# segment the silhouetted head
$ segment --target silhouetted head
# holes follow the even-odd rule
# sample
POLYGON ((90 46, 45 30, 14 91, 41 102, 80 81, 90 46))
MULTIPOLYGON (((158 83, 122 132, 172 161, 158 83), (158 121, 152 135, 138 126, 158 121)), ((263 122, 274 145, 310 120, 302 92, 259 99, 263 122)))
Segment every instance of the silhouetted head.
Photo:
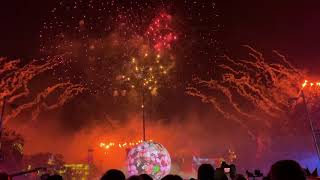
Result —
POLYGON ((183 178, 181 176, 177 175, 175 175, 175 180, 183 180, 183 178))
POLYGON ((239 174, 235 176, 234 180, 246 180, 245 176, 240 174, 239 174))
POLYGON ((272 165, 269 176, 271 180, 306 180, 306 178, 303 170, 299 164, 295 161, 291 160, 281 160, 272 165))
POLYGON ((62 176, 58 175, 52 175, 48 177, 47 180, 63 180, 62 176))
POLYGON ((317 168, 315 169, 314 170, 311 175, 313 177, 318 177, 318 169, 317 168))
POLYGON ((110 169, 112 170, 109 170, 102 176, 100 180, 125 180, 125 176, 123 172, 119 170, 114 169, 110 169))
POLYGON ((130 177, 126 180, 141 180, 143 179, 139 176, 135 175, 130 177))
POLYGON ((142 180, 153 180, 152 177, 147 174, 141 174, 140 177, 142 180))
POLYGON ((3 172, 0 172, 0 180, 9 180, 10 179, 7 173, 3 172))
POLYGON ((311 173, 309 169, 307 168, 305 169, 303 169, 306 175, 307 176, 311 176, 311 173))
POLYGON ((215 174, 213 166, 209 164, 203 164, 199 167, 198 172, 198 180, 213 180, 214 178, 214 172, 215 174))
POLYGON ((176 175, 168 175, 164 177, 160 180, 183 180, 180 176, 176 175))

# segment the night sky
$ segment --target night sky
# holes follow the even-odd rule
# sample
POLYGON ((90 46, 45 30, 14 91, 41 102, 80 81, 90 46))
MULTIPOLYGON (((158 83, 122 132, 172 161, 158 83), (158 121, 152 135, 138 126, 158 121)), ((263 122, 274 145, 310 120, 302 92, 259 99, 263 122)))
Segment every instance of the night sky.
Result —
MULTIPOLYGON (((318 20, 320 13, 317 8, 319 4, 316 0, 300 1, 258 1, 260 2, 247 0, 241 1, 186 1, 130 1, 132 4, 117 0, 111 14, 116 15, 123 12, 119 7, 126 9, 133 8, 134 12, 153 17, 162 10, 167 11, 177 19, 178 23, 177 31, 179 38, 177 45, 178 62, 177 71, 177 89, 166 94, 162 105, 163 111, 166 117, 173 113, 184 113, 187 109, 179 107, 180 100, 189 102, 188 98, 185 98, 184 91, 185 86, 191 79, 193 75, 203 76, 208 72, 213 70, 216 61, 222 54, 241 55, 244 49, 240 46, 247 44, 267 53, 274 49, 278 50, 282 53, 299 68, 309 70, 313 75, 319 71, 318 48, 320 26, 318 20), (148 6, 150 10, 142 8, 148 6)), ((20 58, 24 61, 41 58, 40 47, 41 43, 40 32, 43 28, 43 23, 52 21, 52 9, 59 7, 59 3, 54 1, 29 0, 14 0, 2 2, 0 13, 2 25, 0 29, 0 55, 11 59, 20 58)), ((71 19, 63 11, 56 14, 59 18, 71 19)), ((44 34, 46 39, 52 34, 44 34)), ((150 22, 152 18, 143 18, 150 22)), ((68 111, 66 107, 63 111, 68 111)))
MULTIPOLYGON (((214 21, 207 26, 220 26, 217 38, 219 41, 219 48, 223 50, 229 50, 237 47, 242 44, 249 44, 261 49, 277 49, 282 51, 296 62, 310 62, 317 63, 318 53, 319 31, 320 27, 318 20, 320 15, 318 10, 319 2, 315 0, 299 1, 260 1, 246 0, 242 1, 215 1, 215 10, 219 15, 218 22, 214 21)), ((1 2, 0 16, 2 24, 0 31, 0 37, 1 41, 0 50, 2 56, 17 57, 33 57, 38 53, 39 47, 39 32, 41 25, 41 21, 45 19, 51 9, 56 5, 56 1, 46 1, 36 0, 32 1, 24 0, 12 0, 1 2)), ((184 1, 179 0, 174 3, 176 6, 183 5, 184 1)), ((208 17, 205 13, 201 16, 208 17)), ((207 5, 211 3, 204 3, 207 5)))

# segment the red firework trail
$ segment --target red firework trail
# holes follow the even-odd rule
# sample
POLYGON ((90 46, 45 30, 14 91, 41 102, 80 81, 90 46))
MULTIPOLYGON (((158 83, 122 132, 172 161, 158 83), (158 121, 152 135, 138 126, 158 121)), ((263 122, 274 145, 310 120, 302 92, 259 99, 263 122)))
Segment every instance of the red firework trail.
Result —
POLYGON ((82 86, 77 84, 73 84, 69 82, 56 83, 56 84, 45 88, 43 91, 37 92, 32 92, 31 81, 40 77, 43 73, 47 72, 56 68, 60 65, 65 63, 62 55, 50 58, 49 56, 47 61, 43 62, 38 61, 34 61, 21 67, 21 60, 9 60, 5 58, 0 58, 0 74, 1 78, 0 87, 2 90, 0 93, 0 98, 4 98, 6 95, 9 104, 14 104, 19 103, 19 106, 10 110, 11 112, 5 117, 5 122, 16 117, 21 113, 26 110, 32 110, 32 118, 34 121, 42 110, 51 110, 59 107, 65 104, 69 100, 73 97, 84 91, 86 89, 82 86), (59 90, 56 101, 49 105, 45 101, 47 97, 53 93, 59 90), (36 94, 35 98, 29 98, 34 95, 32 94, 36 94))
POLYGON ((249 60, 235 60, 228 56, 224 56, 225 63, 218 66, 225 72, 218 80, 207 80, 195 77, 191 86, 187 88, 187 94, 195 97, 199 97, 202 101, 210 104, 227 119, 232 119, 248 130, 248 134, 255 139, 255 135, 249 127, 257 122, 261 125, 270 128, 274 122, 270 119, 280 119, 285 113, 287 111, 289 99, 296 96, 299 90, 300 86, 299 82, 301 82, 303 78, 303 74, 297 69, 292 66, 281 54, 276 51, 273 52, 280 58, 281 62, 279 63, 271 63, 267 61, 261 53, 249 46, 244 46, 249 49, 249 60), (213 96, 214 91, 221 96, 213 96), (261 118, 261 113, 265 116, 271 118, 261 118))

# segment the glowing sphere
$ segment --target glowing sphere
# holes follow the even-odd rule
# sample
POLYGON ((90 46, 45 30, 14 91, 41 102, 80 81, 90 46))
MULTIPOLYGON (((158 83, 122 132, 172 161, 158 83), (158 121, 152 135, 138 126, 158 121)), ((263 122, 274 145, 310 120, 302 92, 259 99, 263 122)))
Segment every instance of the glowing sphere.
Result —
POLYGON ((128 153, 128 172, 130 176, 135 175, 143 174, 147 174, 153 177, 153 179, 154 179, 158 180, 167 175, 170 173, 171 165, 171 159, 169 154, 167 150, 161 144, 153 142, 144 142, 132 148, 128 153))

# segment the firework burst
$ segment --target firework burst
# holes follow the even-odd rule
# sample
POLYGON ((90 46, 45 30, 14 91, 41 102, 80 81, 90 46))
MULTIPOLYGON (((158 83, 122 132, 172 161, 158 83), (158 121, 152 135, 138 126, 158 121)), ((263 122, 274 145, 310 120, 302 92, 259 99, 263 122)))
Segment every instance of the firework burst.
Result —
POLYGON ((140 41, 134 49, 136 50, 132 53, 132 57, 125 63, 123 70, 124 73, 117 77, 120 82, 126 86, 126 89, 138 89, 141 91, 149 91, 153 95, 157 95, 157 92, 160 86, 168 83, 168 75, 174 66, 175 64, 174 59, 174 55, 170 52, 174 42, 177 38, 176 32, 173 29, 173 22, 172 18, 169 14, 162 12, 156 17, 151 22, 143 36, 134 37, 140 40, 132 40, 135 41, 140 41))
MULTIPOLYGON (((58 54, 68 52, 70 55, 64 59, 70 63, 65 65, 63 71, 57 70, 54 74, 60 74, 62 79, 82 84, 87 87, 91 94, 108 95, 112 94, 116 84, 115 80, 119 80, 118 76, 122 73, 122 69, 130 68, 131 59, 134 58, 138 61, 141 69, 148 65, 142 65, 142 59, 146 59, 144 54, 148 54, 148 58, 162 56, 167 59, 169 55, 167 50, 171 49, 173 41, 177 38, 172 25, 172 17, 168 14, 164 12, 157 13, 155 6, 151 3, 144 4, 131 2, 130 8, 125 8, 120 2, 95 0, 90 1, 74 0, 72 1, 61 1, 57 7, 52 10, 51 15, 43 24, 41 31, 41 51, 44 55, 49 54, 58 54), (70 16, 65 16, 66 12, 70 16), (155 17, 153 20, 150 15, 155 17)), ((167 64, 157 65, 166 74, 168 70, 167 64)), ((149 80, 153 77, 147 75, 149 80)), ((152 67, 156 71, 157 67, 152 67)))

